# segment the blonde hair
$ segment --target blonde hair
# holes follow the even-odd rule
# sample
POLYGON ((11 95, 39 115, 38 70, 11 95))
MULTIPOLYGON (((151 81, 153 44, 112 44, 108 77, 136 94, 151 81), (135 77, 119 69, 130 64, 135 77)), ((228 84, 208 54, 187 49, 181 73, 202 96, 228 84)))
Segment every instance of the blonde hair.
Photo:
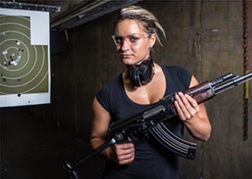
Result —
POLYGON ((164 37, 166 37, 165 32, 163 28, 160 24, 156 17, 150 12, 147 10, 139 6, 132 5, 121 9, 120 14, 118 18, 117 23, 123 20, 128 19, 136 20, 140 22, 144 28, 144 29, 149 35, 154 34, 156 34, 157 38, 158 41, 161 46, 163 46, 158 35, 157 31, 160 30, 162 33, 164 37))

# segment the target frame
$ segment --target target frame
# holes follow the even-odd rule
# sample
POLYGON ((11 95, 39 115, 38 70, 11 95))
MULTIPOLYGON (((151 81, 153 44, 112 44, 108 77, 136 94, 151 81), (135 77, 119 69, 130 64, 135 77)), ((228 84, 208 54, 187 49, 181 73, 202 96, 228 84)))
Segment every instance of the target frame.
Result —
POLYGON ((50 104, 51 87, 50 66, 50 33, 49 12, 23 10, 0 8, 0 63, 0 107, 24 106, 27 105, 50 104))

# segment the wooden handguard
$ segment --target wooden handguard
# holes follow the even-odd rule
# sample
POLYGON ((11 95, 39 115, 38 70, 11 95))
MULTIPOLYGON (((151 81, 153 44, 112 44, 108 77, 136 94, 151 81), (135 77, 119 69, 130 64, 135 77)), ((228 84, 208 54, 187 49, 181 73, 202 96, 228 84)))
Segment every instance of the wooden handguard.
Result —
POLYGON ((206 81, 207 82, 204 82, 187 90, 182 93, 187 94, 189 95, 196 100, 198 104, 199 104, 208 100, 214 97, 215 95, 215 94, 213 90, 210 82, 206 81))

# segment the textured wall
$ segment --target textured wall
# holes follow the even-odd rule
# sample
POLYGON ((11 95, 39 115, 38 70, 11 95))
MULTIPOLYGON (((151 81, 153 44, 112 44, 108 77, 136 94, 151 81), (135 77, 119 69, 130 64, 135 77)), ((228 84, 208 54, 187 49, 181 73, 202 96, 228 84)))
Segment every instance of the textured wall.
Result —
MULTIPOLYGON (((170 65, 177 64, 187 68, 201 81, 213 79, 228 72, 233 72, 239 75, 243 74, 243 6, 242 1, 228 1, 144 1, 139 4, 152 11, 159 19, 168 35, 163 47, 155 46, 155 61, 170 65)), ((88 142, 92 117, 92 100, 98 90, 106 83, 123 70, 123 66, 117 56, 111 37, 113 33, 113 20, 116 13, 112 13, 96 20, 85 24, 77 28, 68 31, 70 50, 61 54, 52 56, 52 105, 31 107, 34 114, 45 122, 50 123, 63 129, 67 132, 88 142)), ((250 167, 252 163, 251 147, 252 143, 252 130, 251 119, 249 123, 249 138, 246 142, 242 140, 243 122, 243 91, 242 86, 218 96, 206 103, 213 129, 211 139, 203 144, 191 137, 186 133, 184 138, 198 143, 197 157, 194 161, 182 159, 181 172, 181 179, 192 178, 218 179, 223 178, 252 178, 250 167)), ((249 2, 249 34, 249 40, 251 44, 252 28, 252 4, 249 2)), ((252 112, 251 108, 252 102, 250 97, 249 116, 252 120, 252 112)), ((252 92, 251 82, 249 91, 252 92)), ((252 56, 252 49, 248 55, 252 56)))

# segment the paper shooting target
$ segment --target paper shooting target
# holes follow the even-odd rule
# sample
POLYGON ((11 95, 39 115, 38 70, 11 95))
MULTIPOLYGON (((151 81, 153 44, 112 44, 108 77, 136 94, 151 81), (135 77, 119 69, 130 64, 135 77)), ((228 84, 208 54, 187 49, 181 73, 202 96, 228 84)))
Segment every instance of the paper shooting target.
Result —
MULTIPOLYGON (((29 94, 48 93, 49 91, 49 70, 48 49, 48 45, 44 45, 32 44, 31 37, 31 16, 23 16, 3 15, 3 13, 0 17, 0 58, 0 96, 4 96, 9 95, 17 97, 16 99, 8 99, 18 102, 18 98, 21 98, 29 94)), ((25 104, 32 103, 31 99, 27 99, 29 100, 25 100, 25 104)), ((32 99, 34 102, 34 97, 32 99)))

